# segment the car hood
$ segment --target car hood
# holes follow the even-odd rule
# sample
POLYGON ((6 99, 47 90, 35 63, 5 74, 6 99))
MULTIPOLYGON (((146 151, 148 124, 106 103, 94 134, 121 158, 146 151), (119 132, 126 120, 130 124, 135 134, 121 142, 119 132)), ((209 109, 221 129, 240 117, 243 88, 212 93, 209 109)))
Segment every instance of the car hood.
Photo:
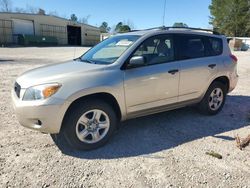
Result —
POLYGON ((107 65, 92 64, 79 61, 69 61, 71 62, 67 62, 56 64, 50 65, 34 69, 26 72, 20 76, 18 77, 16 81, 20 84, 22 88, 27 88, 36 85, 38 85, 46 83, 59 82, 59 83, 63 82, 64 79, 69 76, 75 76, 79 74, 87 74, 94 71, 98 71, 103 70, 106 66, 107 65))

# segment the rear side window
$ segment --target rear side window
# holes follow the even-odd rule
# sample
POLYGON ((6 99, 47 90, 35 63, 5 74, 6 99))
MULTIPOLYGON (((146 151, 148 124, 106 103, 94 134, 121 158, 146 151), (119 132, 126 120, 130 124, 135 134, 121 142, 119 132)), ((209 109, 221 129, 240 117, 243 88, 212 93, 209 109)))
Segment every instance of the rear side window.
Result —
POLYGON ((208 44, 210 51, 210 56, 214 56, 221 55, 223 50, 223 44, 221 39, 217 38, 215 38, 209 37, 208 40, 208 44))
POLYGON ((222 39, 217 38, 213 37, 202 36, 198 35, 180 35, 182 36, 177 36, 179 41, 178 50, 178 55, 180 60, 188 59, 199 58, 213 56, 221 55, 223 51, 223 46, 222 39))
POLYGON ((179 53, 180 60, 181 59, 187 59, 198 58, 203 57, 207 55, 205 48, 205 45, 204 38, 203 38, 199 36, 191 36, 187 35, 185 36, 180 36, 179 53))

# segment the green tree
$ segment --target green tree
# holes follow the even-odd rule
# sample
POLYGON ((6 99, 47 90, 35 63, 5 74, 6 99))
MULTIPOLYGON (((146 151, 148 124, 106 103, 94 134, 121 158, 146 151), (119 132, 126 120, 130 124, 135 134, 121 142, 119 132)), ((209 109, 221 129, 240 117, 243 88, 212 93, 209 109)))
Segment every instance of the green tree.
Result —
POLYGON ((214 28, 220 32, 225 34, 229 36, 250 36, 250 1, 248 0, 212 0, 212 2, 210 6, 209 7, 211 15, 210 20, 210 24, 212 24, 214 28))
POLYGON ((118 32, 123 33, 130 32, 131 30, 131 28, 127 25, 123 25, 120 27, 120 31, 118 32))
POLYGON ((76 22, 78 21, 78 19, 76 15, 74 14, 72 14, 70 18, 71 21, 76 22))
POLYGON ((120 22, 116 25, 115 30, 115 32, 119 32, 121 27, 122 27, 123 23, 121 22, 120 22))
POLYGON ((180 22, 177 22, 173 24, 173 27, 188 27, 188 25, 184 23, 180 22))
POLYGON ((121 22, 120 22, 116 25, 115 30, 115 32, 120 33, 124 33, 132 31, 131 30, 131 28, 127 25, 125 25, 121 22))
POLYGON ((108 33, 111 29, 108 25, 108 23, 107 22, 103 22, 100 27, 99 27, 101 32, 104 33, 108 33))

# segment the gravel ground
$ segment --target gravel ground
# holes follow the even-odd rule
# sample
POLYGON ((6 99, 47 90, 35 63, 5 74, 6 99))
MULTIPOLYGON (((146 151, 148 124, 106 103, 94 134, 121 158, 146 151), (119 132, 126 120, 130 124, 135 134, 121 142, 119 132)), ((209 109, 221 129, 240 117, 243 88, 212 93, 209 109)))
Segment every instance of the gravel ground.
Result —
POLYGON ((10 92, 15 78, 24 71, 50 63, 68 60, 78 56, 88 48, 57 47, 59 48, 0 48, 0 152, 0 187, 246 187, 250 187, 250 145, 241 152, 235 145, 234 137, 238 134, 242 137, 246 137, 250 132, 250 52, 239 52, 235 54, 239 57, 238 68, 240 78, 237 88, 229 95, 223 110, 220 114, 212 117, 202 116, 191 108, 186 108, 135 119, 123 123, 120 129, 105 147, 89 152, 79 152, 67 150, 60 151, 53 142, 50 136, 24 128, 19 124, 12 110, 10 92), (204 154, 208 151, 215 151, 222 155, 222 160, 204 154))

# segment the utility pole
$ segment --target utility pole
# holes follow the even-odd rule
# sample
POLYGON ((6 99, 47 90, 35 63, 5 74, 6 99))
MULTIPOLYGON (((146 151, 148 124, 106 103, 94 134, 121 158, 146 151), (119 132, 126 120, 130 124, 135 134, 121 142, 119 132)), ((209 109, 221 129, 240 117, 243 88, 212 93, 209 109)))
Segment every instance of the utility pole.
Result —
POLYGON ((162 24, 164 24, 161 26, 165 26, 165 21, 166 7, 166 0, 164 0, 164 5, 163 16, 163 20, 162 24))

